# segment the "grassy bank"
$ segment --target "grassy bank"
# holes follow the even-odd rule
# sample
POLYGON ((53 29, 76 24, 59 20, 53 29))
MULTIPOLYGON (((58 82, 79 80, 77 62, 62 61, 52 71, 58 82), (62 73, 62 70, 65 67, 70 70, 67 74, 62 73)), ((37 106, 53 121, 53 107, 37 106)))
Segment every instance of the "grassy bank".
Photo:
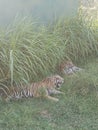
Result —
POLYGON ((95 60, 87 62, 85 66, 82 67, 87 70, 86 71, 80 74, 76 74, 75 76, 67 77, 65 77, 65 82, 62 87, 62 91, 66 94, 64 95, 57 95, 60 101, 58 102, 54 102, 47 99, 34 99, 36 98, 30 99, 25 99, 17 101, 13 101, 8 103, 0 102, 0 130, 33 130, 31 129, 38 130, 98 130, 98 79, 98 71, 97 73, 98 67, 98 59, 95 59, 95 60))
POLYGON ((55 103, 46 99, 25 99, 18 101, 12 101, 7 103, 0 101, 0 130, 98 130, 98 84, 98 62, 97 58, 95 59, 98 55, 98 29, 97 22, 90 20, 86 21, 83 17, 79 16, 69 20, 60 19, 53 24, 48 26, 38 26, 38 24, 29 19, 16 20, 12 25, 4 29, 0 29, 0 87, 6 87, 13 86, 14 83, 17 84, 21 82, 29 83, 34 81, 38 81, 46 76, 56 73, 58 73, 58 66, 62 60, 66 60, 68 58, 72 59, 76 63, 82 67, 84 71, 68 77, 63 77, 65 78, 65 82, 62 87, 62 91, 66 94, 64 95, 56 95, 60 100, 59 102, 55 103))

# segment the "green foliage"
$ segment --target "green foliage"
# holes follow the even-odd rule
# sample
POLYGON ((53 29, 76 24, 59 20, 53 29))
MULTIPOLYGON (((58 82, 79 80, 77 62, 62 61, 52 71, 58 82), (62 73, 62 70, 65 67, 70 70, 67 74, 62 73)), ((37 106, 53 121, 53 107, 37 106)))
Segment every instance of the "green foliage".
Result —
POLYGON ((66 86, 66 91, 67 90, 69 95, 77 95, 86 96, 92 94, 96 94, 97 96, 97 93, 96 93, 98 90, 98 84, 97 80, 98 82, 98 77, 97 77, 91 73, 87 72, 82 72, 84 73, 77 74, 71 77, 68 77, 64 80, 66 81, 66 85, 67 87, 68 85, 68 89, 66 86))
POLYGON ((82 96, 86 97, 90 95, 95 95, 97 98, 98 94, 98 73, 97 68, 98 70, 97 63, 98 65, 98 60, 97 58, 95 59, 96 58, 88 60, 85 64, 84 62, 84 65, 82 67, 84 70, 80 72, 73 74, 75 75, 65 76, 65 82, 66 84, 65 87, 66 85, 65 90, 66 90, 68 95, 82 96))
POLYGON ((41 26, 37 27, 38 25, 39 24, 33 22, 32 20, 24 18, 24 19, 18 21, 17 19, 14 21, 12 25, 7 27, 7 28, 0 31, 0 83, 5 83, 6 82, 12 86, 14 82, 15 83, 25 82, 26 83, 33 81, 37 81, 50 74, 56 73, 57 71, 57 67, 62 60, 68 58, 68 57, 75 61, 81 62, 82 60, 86 60, 87 57, 91 55, 97 55, 98 51, 98 47, 97 26, 94 29, 91 25, 92 21, 85 21, 81 16, 77 16, 79 17, 68 20, 61 19, 57 22, 50 26, 41 26))
MULTIPOLYGON (((11 101, 7 103, 0 101, 0 130, 33 130, 31 129, 38 130, 98 130, 98 79, 98 59, 90 59, 90 61, 88 61, 83 65, 84 71, 80 73, 78 73, 72 76, 65 77, 65 81, 61 89, 66 94, 62 95, 55 95, 55 97, 59 98, 59 101, 57 102, 52 101, 48 99, 42 98, 23 99, 21 100, 15 101, 11 101)), ((41 91, 44 97, 44 89, 41 90, 41 91)))
MULTIPOLYGON (((57 103, 53 102, 43 98, 34 99, 25 99, 14 102, 14 101, 8 103, 8 104, 0 101, 0 130, 33 130, 69 130, 98 130, 98 71, 98 60, 93 61, 90 57, 98 56, 98 20, 92 21, 90 17, 89 18, 85 18, 81 15, 76 18, 70 19, 68 20, 60 19, 50 26, 40 26, 36 23, 29 19, 24 18, 24 19, 17 21, 17 18, 10 27, 9 25, 6 29, 0 29, 0 88, 0 92, 5 90, 9 91, 8 86, 12 86, 21 82, 28 83, 32 81, 37 81, 50 74, 57 73, 57 65, 64 59, 69 58, 73 60, 83 64, 84 71, 68 77, 65 77, 65 82, 62 87, 62 91, 64 91, 66 95, 56 95, 61 100, 57 103), (91 62, 87 63, 89 56, 91 62), (84 67, 84 62, 86 64, 84 67)), ((45 92, 43 88, 39 92, 44 96, 45 92)))
POLYGON ((57 36, 48 32, 46 27, 42 27, 35 31, 35 24, 34 26, 32 22, 33 21, 29 22, 27 20, 23 20, 18 23, 14 25, 10 28, 6 29, 6 30, 3 35, 2 32, 0 36, 1 36, 0 45, 1 46, 0 53, 0 61, 1 59, 0 66, 1 74, 0 76, 2 80, 9 79, 11 79, 11 84, 13 81, 13 80, 17 82, 23 81, 25 82, 29 82, 33 80, 35 80, 41 77, 41 78, 49 74, 47 73, 51 73, 55 70, 57 62, 63 57, 64 53, 63 48, 63 44, 60 43, 62 43, 57 36))
POLYGON ((66 40, 67 42, 65 46, 65 54, 72 59, 77 61, 81 61, 81 59, 83 60, 87 59, 88 56, 94 55, 98 54, 98 39, 97 35, 98 33, 98 29, 97 25, 94 29, 93 24, 94 21, 90 20, 86 21, 82 16, 77 17, 79 18, 74 18, 74 19, 67 21, 63 21, 62 23, 62 21, 56 25, 56 30, 58 30, 59 34, 65 42, 66 40))

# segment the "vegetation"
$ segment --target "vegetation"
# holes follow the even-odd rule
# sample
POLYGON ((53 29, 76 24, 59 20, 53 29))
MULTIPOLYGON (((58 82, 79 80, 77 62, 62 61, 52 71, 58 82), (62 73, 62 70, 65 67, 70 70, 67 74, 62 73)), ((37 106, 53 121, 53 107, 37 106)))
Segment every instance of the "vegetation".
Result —
POLYGON ((97 60, 87 62, 85 66, 83 66, 86 71, 80 74, 79 73, 74 76, 69 77, 65 77, 65 82, 62 87, 62 91, 65 92, 65 95, 57 95, 58 99, 59 97, 59 102, 50 101, 50 100, 42 98, 40 99, 36 98, 28 99, 24 99, 17 101, 7 102, 9 103, 0 102, 0 130, 33 130, 31 129, 38 130, 98 130, 98 79, 98 59, 95 59, 97 60), (84 73, 85 75, 82 74, 84 73))
POLYGON ((98 64, 97 66, 98 60, 94 58, 98 56, 98 27, 97 20, 93 21, 90 19, 86 19, 83 17, 79 16, 72 19, 67 20, 61 19, 57 21, 53 24, 48 26, 39 26, 38 28, 38 23, 35 23, 25 18, 18 21, 16 19, 12 25, 4 29, 0 29, 0 87, 6 88, 10 86, 17 85, 21 82, 28 83, 39 80, 48 75, 58 73, 58 66, 62 60, 67 60, 65 59, 70 58, 84 69, 84 71, 68 77, 64 77, 66 81, 62 87, 62 91, 64 91, 66 95, 56 95, 60 100, 59 102, 55 103, 46 99, 25 99, 18 101, 14 102, 14 101, 7 103, 0 101, 0 130, 53 130, 98 130, 98 97, 98 64))
POLYGON ((12 84, 13 86, 13 81, 16 83, 22 82, 22 81, 26 83, 34 81, 44 77, 50 74, 56 73, 57 69, 56 69, 60 62, 64 59, 68 58, 68 57, 75 61, 79 61, 78 62, 86 60, 88 56, 94 55, 98 55, 98 45, 97 28, 94 28, 90 25, 94 22, 91 21, 87 22, 81 17, 77 18, 74 18, 70 20, 60 20, 53 25, 47 27, 43 26, 37 27, 37 23, 32 22, 31 20, 27 20, 26 18, 18 21, 15 21, 11 27, 10 26, 0 31, 0 83, 1 83, 5 85, 5 82, 9 82, 11 86, 12 84))

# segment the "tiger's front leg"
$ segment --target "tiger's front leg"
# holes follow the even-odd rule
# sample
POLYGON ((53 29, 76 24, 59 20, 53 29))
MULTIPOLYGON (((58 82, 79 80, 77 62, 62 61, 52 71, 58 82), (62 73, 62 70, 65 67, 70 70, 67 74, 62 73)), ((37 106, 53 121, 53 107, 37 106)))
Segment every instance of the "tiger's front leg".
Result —
POLYGON ((57 102, 58 100, 59 102, 59 99, 51 96, 50 95, 48 91, 46 91, 46 96, 45 97, 49 99, 57 102))
POLYGON ((48 90, 49 94, 66 94, 63 92, 59 91, 55 89, 51 89, 53 90, 48 90))
POLYGON ((51 97, 53 96, 46 95, 46 99, 47 98, 51 100, 56 101, 56 102, 60 100, 57 98, 51 97))
POLYGON ((53 94, 64 94, 66 93, 56 90, 55 91, 54 89, 53 94))

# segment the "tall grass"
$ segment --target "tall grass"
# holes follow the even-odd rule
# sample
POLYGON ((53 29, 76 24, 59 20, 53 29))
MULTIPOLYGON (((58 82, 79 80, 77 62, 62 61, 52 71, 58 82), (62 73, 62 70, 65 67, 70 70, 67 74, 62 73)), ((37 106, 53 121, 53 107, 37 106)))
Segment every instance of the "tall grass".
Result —
POLYGON ((78 18, 70 19, 69 21, 65 21, 61 22, 57 25, 56 24, 56 29, 57 29, 59 33, 59 37, 60 35, 64 41, 68 41, 67 42, 65 46, 65 55, 66 55, 72 59, 77 61, 81 61, 81 59, 84 60, 89 56, 98 54, 98 39, 97 35, 98 31, 98 27, 93 27, 93 22, 95 22, 91 20, 91 19, 87 21, 80 15, 78 18))
POLYGON ((50 26, 39 26, 38 28, 38 24, 28 19, 23 19, 13 23, 12 25, 7 27, 6 29, 0 30, 0 83, 6 84, 6 82, 13 86, 13 83, 18 83, 23 82, 27 83, 33 81, 37 81, 46 76, 57 72, 56 68, 59 63, 64 59, 68 57, 74 60, 79 61, 84 60, 90 55, 96 55, 98 52, 98 45, 97 28, 92 28, 91 24, 92 22, 93 21, 89 21, 89 25, 82 17, 78 16, 80 17, 68 20, 61 19, 54 24, 50 26))
POLYGON ((46 27, 41 27, 36 30, 35 26, 32 21, 28 21, 27 19, 23 20, 18 22, 20 23, 14 23, 12 27, 7 29, 2 33, 1 31, 0 40, 0 47, 1 45, 0 53, 0 61, 1 59, 0 65, 1 75, 0 73, 1 81, 8 80, 10 80, 12 85, 13 81, 19 82, 22 81, 27 83, 31 81, 33 81, 37 79, 45 76, 49 74, 54 73, 54 71, 56 67, 57 62, 63 57, 64 53, 63 45, 64 45, 63 41, 57 36, 52 33, 49 33, 46 27))

